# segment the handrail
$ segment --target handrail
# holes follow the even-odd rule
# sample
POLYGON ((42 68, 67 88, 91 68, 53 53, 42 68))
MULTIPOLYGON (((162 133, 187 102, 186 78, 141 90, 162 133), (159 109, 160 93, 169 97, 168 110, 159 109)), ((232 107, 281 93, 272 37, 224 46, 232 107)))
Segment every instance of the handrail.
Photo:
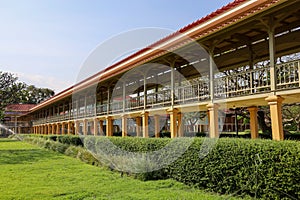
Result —
MULTIPOLYGON (((146 109, 153 108, 160 106, 166 106, 171 105, 171 89, 167 88, 156 92, 150 91, 144 100, 144 96, 136 96, 125 99, 125 102, 121 101, 115 101, 103 104, 92 105, 87 109, 79 109, 75 111, 72 110, 64 114, 45 118, 33 121, 33 125, 48 123, 52 123, 88 117, 99 116, 139 110, 144 110, 144 101, 146 100, 146 109)), ((271 91, 270 70, 270 66, 246 70, 227 75, 224 73, 220 73, 216 74, 213 82, 214 84, 214 98, 229 98, 263 93, 271 91)), ((186 83, 177 85, 174 89, 174 104, 188 104, 201 101, 206 101, 210 99, 209 84, 208 77, 204 77, 203 79, 195 78, 186 83)), ((276 89, 281 90, 300 88, 300 60, 296 60, 276 65, 277 82, 276 89)))

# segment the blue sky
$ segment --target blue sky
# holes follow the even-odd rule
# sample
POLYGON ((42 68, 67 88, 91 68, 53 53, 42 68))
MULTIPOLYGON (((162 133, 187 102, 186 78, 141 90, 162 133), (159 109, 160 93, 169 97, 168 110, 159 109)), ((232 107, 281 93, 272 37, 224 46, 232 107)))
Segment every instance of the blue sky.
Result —
POLYGON ((0 0, 0 71, 7 71, 12 72, 28 84, 33 84, 39 87, 47 87, 55 90, 56 93, 74 84, 81 67, 90 52, 107 39, 122 32, 138 28, 153 27, 170 29, 175 31, 188 24, 202 17, 231 2, 231 0, 214 0, 210 1, 202 0, 111 0, 18 0, 0 0))

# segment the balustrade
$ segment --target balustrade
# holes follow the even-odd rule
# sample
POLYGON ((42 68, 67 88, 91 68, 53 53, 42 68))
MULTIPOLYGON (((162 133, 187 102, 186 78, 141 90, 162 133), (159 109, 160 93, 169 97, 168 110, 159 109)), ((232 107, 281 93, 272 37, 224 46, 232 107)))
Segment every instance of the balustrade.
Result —
MULTIPOLYGON (((214 98, 229 98, 271 92, 270 79, 270 66, 265 67, 258 67, 254 69, 249 69, 229 74, 221 73, 215 74, 214 85, 214 98)), ((66 113, 60 115, 48 117, 34 121, 33 125, 63 121, 69 120, 77 118, 81 118, 105 115, 112 113, 121 113, 125 110, 126 112, 138 110, 142 110, 144 107, 144 96, 135 96, 125 99, 125 105, 122 100, 115 100, 109 103, 99 104, 95 107, 90 105, 86 110, 82 107, 75 111, 72 110, 66 113), (108 110, 108 105, 110 109, 108 110)), ((202 77, 191 80, 184 85, 180 85, 174 88, 174 104, 188 104, 202 101, 206 101, 210 99, 209 84, 208 77, 202 77)), ((277 65, 276 67, 277 79, 277 90, 282 90, 300 88, 300 61, 297 60, 277 65)), ((146 108, 153 108, 161 106, 167 106, 171 105, 171 88, 165 88, 156 92, 151 89, 146 96, 146 108)))

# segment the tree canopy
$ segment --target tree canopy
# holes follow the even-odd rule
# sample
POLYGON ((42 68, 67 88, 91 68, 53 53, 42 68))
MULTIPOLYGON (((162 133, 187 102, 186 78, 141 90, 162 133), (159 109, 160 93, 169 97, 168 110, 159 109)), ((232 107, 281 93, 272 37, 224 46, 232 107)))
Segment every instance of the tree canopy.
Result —
POLYGON ((0 71, 0 118, 1 120, 4 116, 4 110, 7 105, 12 104, 37 104, 49 98, 54 95, 54 91, 50 89, 46 88, 38 88, 33 85, 28 85, 24 82, 20 82, 17 77, 13 74, 8 72, 4 72, 0 71))

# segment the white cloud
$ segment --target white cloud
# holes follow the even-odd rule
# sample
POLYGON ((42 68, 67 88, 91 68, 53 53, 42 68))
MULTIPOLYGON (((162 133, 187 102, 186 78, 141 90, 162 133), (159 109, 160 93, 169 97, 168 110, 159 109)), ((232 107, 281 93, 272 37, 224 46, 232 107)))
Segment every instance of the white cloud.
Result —
POLYGON ((49 88, 55 91, 55 93, 58 93, 63 90, 73 85, 75 83, 73 83, 69 80, 63 80, 53 77, 50 76, 46 77, 41 75, 35 74, 28 74, 20 72, 12 72, 10 73, 16 74, 20 81, 24 82, 29 85, 33 85, 37 87, 48 88, 49 88))

